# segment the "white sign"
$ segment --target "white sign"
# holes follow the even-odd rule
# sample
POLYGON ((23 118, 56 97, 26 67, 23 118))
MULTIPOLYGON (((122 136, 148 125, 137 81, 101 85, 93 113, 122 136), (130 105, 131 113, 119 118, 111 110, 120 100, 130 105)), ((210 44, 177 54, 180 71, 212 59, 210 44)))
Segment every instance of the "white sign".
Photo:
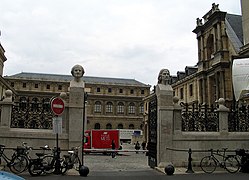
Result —
POLYGON ((242 59, 234 59, 232 69, 232 77, 234 93, 236 100, 237 101, 238 101, 241 95, 241 92, 244 90, 249 90, 249 58, 244 58, 242 59))
POLYGON ((53 133, 55 134, 59 133, 57 134, 62 134, 62 117, 54 117, 53 120, 53 133))

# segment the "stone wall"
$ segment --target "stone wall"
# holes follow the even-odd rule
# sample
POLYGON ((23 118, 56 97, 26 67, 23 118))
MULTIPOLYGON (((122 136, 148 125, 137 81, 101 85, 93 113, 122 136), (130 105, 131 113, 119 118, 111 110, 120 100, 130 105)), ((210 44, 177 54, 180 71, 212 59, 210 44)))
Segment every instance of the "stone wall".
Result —
POLYGON ((158 101, 158 129, 157 162, 158 167, 164 167, 168 164, 172 164, 175 166, 187 166, 188 162, 188 151, 191 147, 192 153, 193 165, 198 166, 200 162, 201 158, 208 154, 207 150, 212 149, 218 150, 216 149, 228 148, 229 153, 235 154, 235 149, 242 148, 249 149, 249 132, 228 132, 228 117, 229 109, 224 106, 225 101, 221 98, 218 102, 220 107, 217 109, 219 120, 219 128, 218 132, 198 132, 182 131, 182 116, 181 118, 182 109, 178 102, 178 98, 170 96, 172 89, 168 87, 161 87, 161 85, 156 88, 156 93, 158 101))
MULTIPOLYGON (((32 146, 34 148, 38 149, 45 145, 49 145, 50 149, 56 147, 56 134, 50 129, 36 129, 14 128, 10 128, 11 120, 11 115, 13 103, 12 100, 12 92, 9 90, 7 90, 5 96, 7 97, 2 101, 0 101, 1 110, 0 127, 0 144, 4 145, 8 148, 14 148, 17 146, 21 146, 22 142, 26 142, 28 146, 32 146)), ((78 146, 82 144, 82 137, 83 115, 83 103, 84 99, 83 97, 84 93, 84 89, 82 87, 79 93, 81 98, 77 98, 77 102, 79 99, 82 101, 78 103, 71 98, 71 100, 69 103, 69 97, 71 92, 70 90, 69 94, 63 93, 62 94, 61 98, 64 99, 65 109, 62 115, 62 134, 59 133, 58 136, 59 147, 63 150, 67 150, 75 146, 78 146)))

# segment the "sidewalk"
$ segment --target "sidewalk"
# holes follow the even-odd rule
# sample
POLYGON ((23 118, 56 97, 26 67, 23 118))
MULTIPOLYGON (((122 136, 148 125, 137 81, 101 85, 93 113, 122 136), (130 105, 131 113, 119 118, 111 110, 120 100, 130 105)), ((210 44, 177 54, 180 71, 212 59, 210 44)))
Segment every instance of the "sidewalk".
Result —
MULTIPOLYGON (((199 167, 192 167, 193 173, 189 172, 187 172, 187 167, 175 167, 174 175, 175 174, 201 174, 206 173, 199 167)), ((212 173, 227 173, 225 172, 229 173, 225 170, 226 169, 220 168, 216 167, 218 168, 212 173)), ((156 171, 157 169, 158 171, 163 173, 166 174, 164 168, 155 167, 156 171)))

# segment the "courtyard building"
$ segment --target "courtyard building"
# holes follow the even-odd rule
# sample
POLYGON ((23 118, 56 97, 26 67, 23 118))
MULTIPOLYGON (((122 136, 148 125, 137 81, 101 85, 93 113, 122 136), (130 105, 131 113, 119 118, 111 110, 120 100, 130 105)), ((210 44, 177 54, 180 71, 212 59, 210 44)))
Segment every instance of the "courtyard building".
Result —
POLYGON ((185 71, 178 71, 176 76, 172 76, 172 86, 175 96, 179 97, 180 101, 186 103, 209 104, 207 105, 215 104, 219 98, 224 98, 227 105, 231 104, 234 99, 232 81, 232 64, 234 56, 238 56, 244 43, 243 40, 242 15, 231 14, 219 10, 219 5, 213 3, 211 10, 206 13, 202 18, 197 18, 196 22, 196 26, 193 31, 197 37, 198 51, 197 49, 198 57, 198 63, 194 66, 186 66, 185 71))
MULTIPOLYGON (((143 116, 144 108, 142 99, 150 94, 150 86, 142 83, 134 79, 110 78, 102 77, 96 77, 84 76, 83 79, 85 83, 85 88, 87 92, 86 111, 87 126, 86 129, 143 129, 143 116)), ((15 102, 23 102, 38 103, 42 101, 47 101, 48 104, 51 98, 51 97, 58 96, 63 92, 68 92, 69 84, 72 79, 71 75, 46 74, 38 73, 31 73, 23 72, 21 73, 3 77, 19 95, 15 97, 15 102)))

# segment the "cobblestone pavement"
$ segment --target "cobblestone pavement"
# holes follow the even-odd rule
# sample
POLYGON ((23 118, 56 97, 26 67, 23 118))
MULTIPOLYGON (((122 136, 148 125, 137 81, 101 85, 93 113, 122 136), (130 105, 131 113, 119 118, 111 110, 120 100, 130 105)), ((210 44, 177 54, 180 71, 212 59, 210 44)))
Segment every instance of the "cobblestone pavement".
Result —
MULTIPOLYGON (((90 171, 133 171, 138 170, 136 171, 143 170, 147 170, 151 169, 148 165, 148 159, 146 155, 145 157, 145 153, 139 152, 141 153, 131 152, 119 152, 117 156, 113 159, 111 156, 100 154, 93 154, 85 155, 84 158, 84 165, 88 167, 90 171)), ((123 144, 123 149, 130 149, 134 150, 134 145, 128 144, 123 144)))

